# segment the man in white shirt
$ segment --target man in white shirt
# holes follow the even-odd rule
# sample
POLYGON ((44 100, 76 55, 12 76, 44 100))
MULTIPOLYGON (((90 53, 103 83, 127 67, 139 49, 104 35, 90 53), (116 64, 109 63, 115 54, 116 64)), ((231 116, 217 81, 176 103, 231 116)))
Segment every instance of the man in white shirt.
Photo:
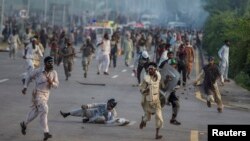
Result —
POLYGON ((225 40, 224 43, 225 43, 218 52, 218 55, 220 59, 220 65, 221 79, 223 85, 224 83, 225 82, 230 82, 230 80, 228 78, 229 61, 229 50, 230 42, 227 40, 225 40))
POLYGON ((9 57, 13 59, 17 58, 16 57, 18 47, 21 46, 21 42, 18 35, 16 30, 13 30, 12 34, 10 35, 8 39, 9 47, 10 51, 9 52, 9 57))
POLYGON ((99 44, 97 46, 101 45, 97 56, 98 63, 98 67, 97 67, 98 69, 97 74, 99 75, 102 68, 104 69, 104 75, 109 75, 108 70, 109 68, 110 58, 109 54, 110 56, 111 47, 108 33, 105 33, 104 36, 103 41, 99 44))
POLYGON ((34 38, 32 39, 32 43, 28 44, 26 48, 27 48, 27 50, 25 56, 22 58, 26 59, 26 71, 23 76, 23 77, 22 81, 24 85, 26 77, 31 71, 35 70, 34 69, 34 62, 36 58, 37 60, 36 53, 39 57, 43 57, 43 54, 39 47, 37 45, 37 40, 38 39, 34 38))

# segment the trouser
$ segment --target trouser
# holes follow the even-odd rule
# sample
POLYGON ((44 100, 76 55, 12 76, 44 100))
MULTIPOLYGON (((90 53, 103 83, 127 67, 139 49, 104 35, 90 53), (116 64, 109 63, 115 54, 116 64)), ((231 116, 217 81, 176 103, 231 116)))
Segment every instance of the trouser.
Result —
POLYGON ((172 107, 172 116, 173 114, 172 120, 173 120, 177 117, 179 110, 180 106, 178 97, 177 97, 175 92, 174 92, 170 93, 170 94, 168 98, 168 102, 171 103, 172 107))
POLYGON ((142 107, 144 111, 144 115, 142 120, 145 122, 150 121, 151 119, 151 115, 154 114, 155 114, 155 124, 156 128, 162 128, 163 126, 163 119, 162 112, 161 108, 160 101, 152 104, 153 103, 149 103, 147 100, 146 102, 143 95, 143 99, 141 103, 142 107))
POLYGON ((226 65, 222 65, 220 66, 221 78, 221 79, 224 84, 224 80, 227 79, 228 79, 228 71, 229 67, 227 62, 226 65))
POLYGON ((209 89, 207 93, 207 101, 214 102, 219 106, 217 107, 223 109, 223 105, 220 92, 218 86, 216 82, 214 85, 213 83, 213 88, 209 89))
POLYGON ((134 52, 133 65, 136 66, 138 62, 136 61, 139 61, 140 53, 134 52))
POLYGON ((27 47, 29 43, 24 43, 24 45, 23 56, 26 56, 27 52, 27 47))
POLYGON ((27 118, 26 119, 25 124, 27 125, 31 122, 40 114, 40 124, 44 132, 49 132, 48 121, 47 117, 48 115, 48 110, 49 112, 48 108, 47 101, 41 101, 37 102, 37 104, 32 105, 31 110, 28 114, 27 118))
POLYGON ((117 57, 116 53, 111 53, 110 58, 111 61, 112 59, 113 63, 113 67, 115 68, 116 67, 117 57))
POLYGON ((59 55, 57 58, 57 66, 59 66, 60 65, 62 61, 62 57, 59 55))
POLYGON ((92 59, 92 56, 86 56, 88 57, 83 57, 82 62, 83 71, 86 73, 87 73, 90 63, 92 59))
POLYGON ((54 64, 57 64, 58 60, 58 51, 56 50, 52 50, 51 48, 50 55, 52 58, 53 56, 54 64))
POLYGON ((74 110, 70 112, 71 117, 72 116, 81 117, 86 117, 86 113, 85 110, 84 110, 80 108, 75 110, 74 110))
POLYGON ((10 45, 9 56, 11 58, 15 59, 16 57, 17 45, 13 44, 14 45, 10 45))
POLYGON ((26 71, 27 72, 23 73, 22 79, 26 79, 27 76, 34 70, 34 66, 33 61, 32 59, 26 59, 26 71))
POLYGON ((187 73, 189 76, 192 70, 193 64, 193 62, 188 62, 187 67, 187 73))
POLYGON ((42 42, 42 47, 43 45, 44 50, 46 50, 47 44, 46 42, 42 42))
POLYGON ((72 67, 73 63, 70 61, 64 61, 63 63, 65 75, 67 79, 70 75, 71 70, 72 72, 72 67))
POLYGON ((152 44, 151 43, 147 43, 146 45, 146 49, 149 53, 151 50, 151 46, 152 44))
MULTIPOLYGON (((187 69, 185 65, 180 65, 182 66, 178 66, 178 72, 181 73, 182 73, 182 78, 183 86, 187 85, 186 84, 187 70, 185 69, 187 69)), ((179 80, 177 85, 181 85, 181 80, 179 80)))
POLYGON ((125 52, 125 63, 129 65, 131 63, 132 55, 132 51, 127 51, 129 52, 125 52))
POLYGON ((98 59, 98 72, 100 72, 102 67, 103 67, 104 71, 107 72, 108 72, 110 60, 109 54, 101 54, 98 59))
POLYGON ((179 106, 179 101, 177 100, 178 101, 173 101, 171 102, 172 108, 172 115, 173 115, 172 119, 174 120, 177 116, 179 111, 180 105, 179 106))
POLYGON ((138 84, 142 83, 141 82, 141 73, 143 69, 143 66, 138 65, 137 70, 137 76, 138 84))
POLYGON ((93 123, 98 122, 103 123, 104 119, 105 120, 104 116, 100 116, 100 115, 97 109, 89 110, 84 110, 81 108, 74 110, 70 112, 71 117, 72 116, 86 118, 90 120, 87 122, 95 122, 93 123))

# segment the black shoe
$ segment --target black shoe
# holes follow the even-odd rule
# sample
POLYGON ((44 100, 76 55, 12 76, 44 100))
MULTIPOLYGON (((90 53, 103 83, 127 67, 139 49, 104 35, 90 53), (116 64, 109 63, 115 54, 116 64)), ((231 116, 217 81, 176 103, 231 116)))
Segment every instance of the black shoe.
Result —
POLYGON ((207 105, 210 109, 211 107, 211 102, 207 100, 207 105))
POLYGON ((183 82, 182 85, 184 88, 186 86, 186 82, 183 82))
POLYGON ((144 129, 142 128, 146 127, 146 122, 143 121, 143 116, 140 124, 139 127, 140 129, 144 129))
POLYGON ((69 114, 65 113, 64 114, 61 110, 60 113, 65 119, 69 114))
POLYGON ((109 75, 109 73, 108 72, 104 72, 104 75, 109 75))
POLYGON ((47 139, 52 138, 52 135, 51 134, 47 132, 48 133, 44 133, 44 137, 43 141, 47 141, 47 139))
POLYGON ((84 73, 84 78, 87 78, 87 73, 84 73))
POLYGON ((97 72, 97 75, 100 75, 100 72, 97 72))
POLYGON ((127 67, 130 65, 126 62, 125 65, 127 67))
POLYGON ((158 135, 154 138, 156 139, 159 140, 157 139, 162 139, 164 137, 162 135, 158 135))
POLYGON ((181 123, 176 120, 170 120, 170 123, 176 125, 181 125, 181 123))
POLYGON ((83 118, 82 121, 84 123, 86 123, 90 120, 87 118, 83 118))
POLYGON ((27 128, 24 122, 22 122, 20 123, 21 129, 21 131, 23 135, 26 135, 26 128, 27 128))
POLYGON ((25 79, 23 77, 22 82, 23 86, 25 83, 25 79))

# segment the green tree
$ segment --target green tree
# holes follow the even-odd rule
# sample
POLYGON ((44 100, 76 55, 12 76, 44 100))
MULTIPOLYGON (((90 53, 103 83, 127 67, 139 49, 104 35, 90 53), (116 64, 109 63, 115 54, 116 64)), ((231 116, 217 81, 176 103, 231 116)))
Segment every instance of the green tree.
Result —
POLYGON ((208 11, 210 15, 207 20, 204 27, 204 47, 208 54, 216 56, 219 49, 222 45, 225 39, 229 39, 231 43, 230 50, 230 61, 229 59, 230 64, 229 73, 230 77, 235 79, 237 83, 244 87, 248 88, 250 91, 250 30, 250 0, 206 0, 207 4, 206 3, 205 9, 208 11))

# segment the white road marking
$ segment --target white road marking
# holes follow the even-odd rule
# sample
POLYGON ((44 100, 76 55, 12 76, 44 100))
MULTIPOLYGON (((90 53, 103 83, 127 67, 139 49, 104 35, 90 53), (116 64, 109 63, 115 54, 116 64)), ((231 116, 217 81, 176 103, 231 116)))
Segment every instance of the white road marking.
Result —
POLYGON ((117 78, 118 76, 119 75, 116 75, 112 76, 112 78, 117 78))
POLYGON ((132 68, 135 66, 133 65, 128 66, 131 68, 132 68))
POLYGON ((25 72, 19 75, 20 76, 24 76, 28 73, 25 72))
POLYGON ((198 135, 198 131, 196 130, 191 130, 190 137, 190 141, 199 141, 198 135))
POLYGON ((123 70, 122 71, 122 72, 126 72, 128 70, 125 69, 123 70))
POLYGON ((1 81, 0 79, 0 83, 2 83, 9 80, 10 79, 2 79, 1 81))
POLYGON ((201 132, 198 134, 203 135, 206 133, 201 132))

